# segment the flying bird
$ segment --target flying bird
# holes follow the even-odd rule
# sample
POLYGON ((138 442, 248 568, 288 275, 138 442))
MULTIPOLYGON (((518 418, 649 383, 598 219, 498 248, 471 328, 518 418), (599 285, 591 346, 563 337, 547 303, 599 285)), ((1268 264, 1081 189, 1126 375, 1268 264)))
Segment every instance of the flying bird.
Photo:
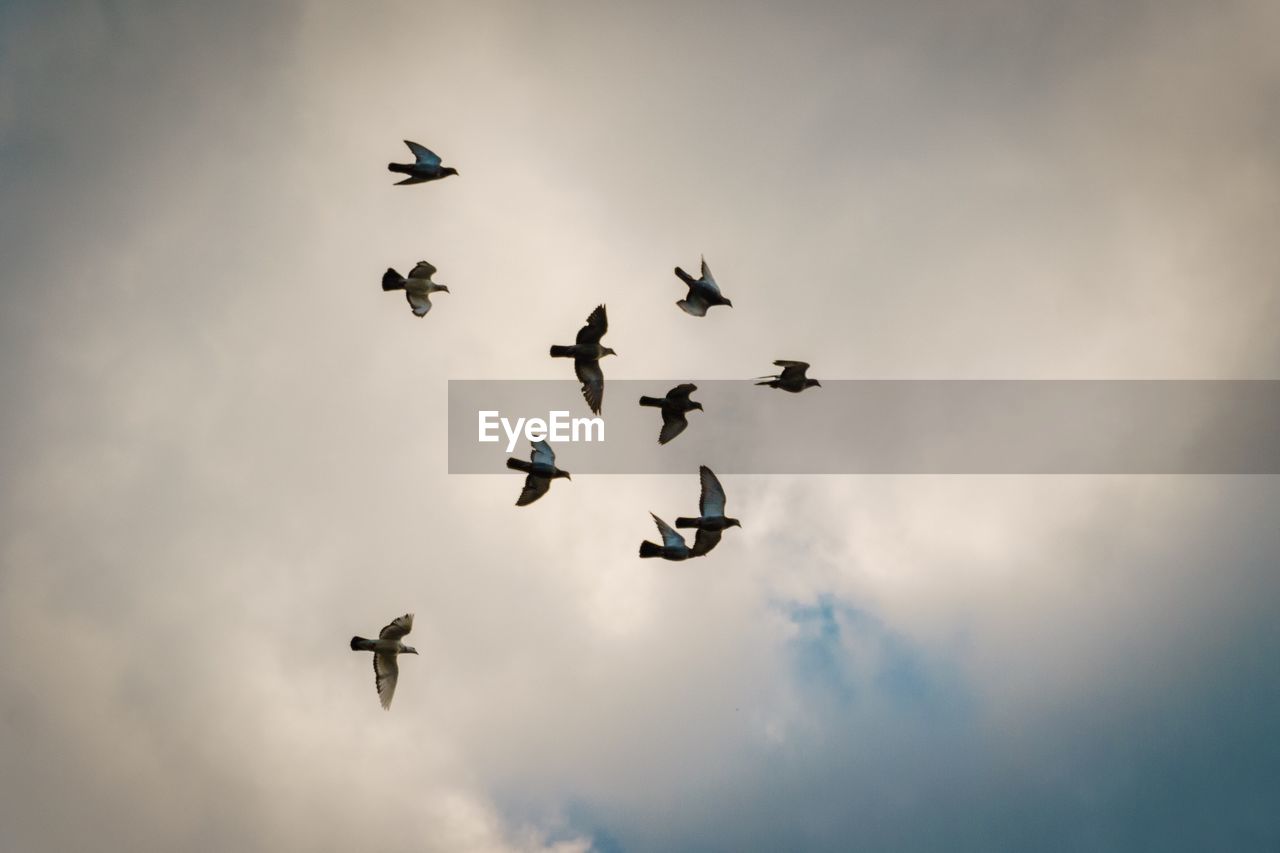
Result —
POLYGON ((384 291, 403 290, 415 316, 423 318, 431 309, 430 294, 436 292, 450 292, 446 285, 434 283, 431 278, 438 270, 426 261, 419 261, 406 277, 401 275, 393 268, 388 268, 382 279, 382 287, 384 291))
POLYGON ((532 442, 531 458, 529 462, 512 457, 507 460, 507 467, 527 473, 524 486, 515 506, 525 506, 537 500, 548 492, 552 479, 564 477, 571 480, 571 473, 555 467, 555 454, 546 440, 532 442))
POLYGON ((450 175, 458 175, 457 170, 451 167, 442 167, 441 158, 429 149, 419 144, 408 140, 403 140, 415 157, 415 162, 411 164, 390 163, 388 167, 389 171, 409 175, 405 180, 399 181, 396 185, 414 184, 441 179, 450 175))
POLYGON ((777 360, 772 364, 784 368, 780 374, 760 377, 755 378, 770 380, 765 382, 756 382, 756 385, 762 385, 783 390, 794 393, 798 393, 810 387, 821 387, 818 380, 806 377, 805 373, 810 364, 801 361, 777 360))
POLYGON ((724 490, 718 479, 708 467, 704 465, 699 468, 701 488, 699 507, 700 518, 677 517, 675 524, 677 528, 694 528, 698 530, 690 557, 704 556, 719 543, 722 531, 733 526, 741 527, 740 520, 724 516, 726 499, 724 490))
POLYGON ((646 540, 641 543, 639 550, 639 556, 645 558, 660 557, 667 560, 676 561, 682 561, 692 556, 683 537, 655 514, 651 514, 663 538, 663 544, 659 545, 646 540))
POLYGON ((663 424, 658 440, 659 444, 666 444, 686 429, 688 425, 686 413, 695 410, 703 410, 702 404, 689 399, 689 395, 698 388, 695 384, 684 383, 669 390, 664 398, 642 396, 639 401, 640 406, 660 407, 662 412, 663 424))
POLYGON ((705 315, 709 307, 720 305, 732 306, 732 302, 723 296, 708 267, 704 257, 701 261, 701 276, 696 280, 679 266, 675 267, 674 272, 689 288, 688 294, 684 300, 677 301, 677 305, 688 314, 700 317, 705 315))
POLYGON ((601 413, 604 381, 599 359, 606 355, 616 355, 615 350, 600 345, 600 340, 607 331, 608 326, 605 305, 599 305, 588 318, 586 324, 578 331, 575 344, 571 346, 552 345, 549 352, 552 357, 574 358, 576 376, 582 384, 582 393, 591 411, 596 414, 601 413))
POLYGON ((377 640, 370 640, 354 635, 350 642, 351 649, 358 651, 372 651, 375 676, 375 684, 383 709, 389 710, 396 688, 398 676, 398 666, 397 657, 401 654, 419 654, 414 648, 403 644, 400 640, 412 630, 414 616, 410 613, 396 619, 382 629, 377 640))

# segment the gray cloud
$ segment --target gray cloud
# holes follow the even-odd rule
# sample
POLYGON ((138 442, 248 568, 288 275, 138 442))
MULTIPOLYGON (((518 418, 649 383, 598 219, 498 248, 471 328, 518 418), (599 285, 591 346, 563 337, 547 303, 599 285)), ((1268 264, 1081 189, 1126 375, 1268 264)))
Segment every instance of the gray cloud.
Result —
POLYGON ((564 378, 544 347, 603 300, 613 317, 611 379, 685 374, 734 379, 775 357, 806 358, 826 378, 1275 378, 1276 60, 1271 5, 962 3, 640 7, 146 6, 10 7, 0 21, 0 388, 4 391, 0 544, 0 839, 6 849, 535 849, 701 849, 1274 848, 1276 676, 1274 482, 1247 478, 725 478, 742 529, 706 561, 655 568, 632 557, 652 511, 692 509, 696 477, 586 477, 517 513, 512 478, 445 475, 446 378, 564 378), (409 609, 419 618, 393 713, 378 709, 367 662, 344 643, 409 609), (429 257, 453 289, 421 323, 376 286, 382 269, 429 257), (671 268, 705 253, 737 307, 699 322, 678 314, 671 268), (432 187, 392 190, 384 168, 406 136, 436 147, 462 174, 432 187))

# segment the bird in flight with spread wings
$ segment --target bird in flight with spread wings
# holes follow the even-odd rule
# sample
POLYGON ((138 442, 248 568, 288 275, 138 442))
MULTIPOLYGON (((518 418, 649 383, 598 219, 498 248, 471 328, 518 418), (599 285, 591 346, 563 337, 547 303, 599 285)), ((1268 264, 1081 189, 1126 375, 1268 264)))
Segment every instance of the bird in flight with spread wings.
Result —
POLYGON ((396 185, 416 184, 441 179, 450 175, 458 175, 456 168, 442 166, 440 157, 424 146, 408 140, 404 140, 405 145, 409 147, 415 158, 415 162, 411 164, 404 164, 392 163, 388 164, 388 171, 409 175, 403 180, 399 181, 396 185))
POLYGON ((700 518, 678 517, 675 522, 676 528, 694 528, 698 530, 691 556, 704 556, 719 543, 722 532, 732 526, 742 527, 740 521, 735 518, 726 517, 724 513, 726 500, 725 492, 717 477, 706 465, 699 468, 701 488, 699 508, 700 518))
POLYGON ((418 654, 417 650, 402 643, 402 638, 412 630, 414 616, 410 613, 396 619, 382 629, 377 640, 370 640, 354 635, 350 642, 351 649, 357 651, 372 651, 376 687, 383 709, 389 710, 395 691, 399 672, 397 659, 400 654, 418 654))
POLYGON ((701 261, 701 277, 696 279, 679 267, 675 267, 674 272, 690 289, 685 299, 677 301, 677 305, 690 316, 704 317, 709 307, 721 305, 732 307, 732 302, 723 296, 704 258, 701 261))
POLYGON ((686 413, 695 410, 703 411, 703 404, 690 400, 690 394, 698 389, 693 383, 684 383, 669 390, 663 398, 642 396, 639 401, 640 406, 657 407, 661 409, 663 424, 657 442, 665 445, 685 430, 688 425, 686 413))
POLYGON ((436 292, 450 292, 448 286, 436 283, 430 279, 438 270, 427 261, 419 261, 407 276, 402 276, 393 268, 388 268, 382 279, 382 287, 384 291, 403 290, 415 316, 423 318, 431 309, 430 294, 436 292))
POLYGON ((524 486, 515 506, 525 506, 541 498, 549 490, 552 480, 561 477, 572 480, 570 473, 555 466, 555 453, 545 439, 533 443, 530 462, 512 457, 507 460, 507 467, 527 473, 524 486))
POLYGON ((578 331, 575 344, 570 346, 552 345, 549 352, 552 357, 573 358, 577 377, 582 384, 582 393, 591 411, 596 414, 601 414, 604 380, 599 359, 606 355, 617 355, 613 349, 604 346, 599 342, 608 329, 608 324, 605 305, 599 305, 588 318, 586 324, 578 331))
POLYGON ((659 557, 663 559, 674 561, 681 561, 687 559, 691 556, 690 551, 683 537, 655 514, 651 513, 663 540, 663 544, 659 545, 647 540, 643 541, 639 549, 639 556, 643 558, 659 557))
POLYGON ((798 393, 810 387, 821 387, 819 380, 805 377, 806 371, 809 367, 808 363, 800 361, 782 360, 776 360, 772 364, 784 368, 780 374, 756 377, 758 379, 771 380, 763 382, 756 382, 756 385, 762 385, 787 391, 793 393, 798 393))

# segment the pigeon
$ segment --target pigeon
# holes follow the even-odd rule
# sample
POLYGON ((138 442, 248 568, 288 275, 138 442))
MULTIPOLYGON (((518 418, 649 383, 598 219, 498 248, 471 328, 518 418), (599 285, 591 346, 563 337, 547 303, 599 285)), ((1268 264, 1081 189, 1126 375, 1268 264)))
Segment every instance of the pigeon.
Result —
POLYGON ((658 440, 659 444, 666 444, 686 429, 688 425, 686 413, 693 410, 703 410, 702 404, 689 399, 689 395, 698 388, 695 384, 685 383, 670 389, 664 398, 642 396, 639 401, 640 406, 660 407, 662 411, 663 425, 658 440))
POLYGON ((409 175, 406 179, 399 181, 396 185, 416 184, 441 179, 450 175, 458 175, 457 170, 451 167, 442 167, 441 158, 429 149, 417 143, 407 140, 403 140, 415 157, 415 162, 411 164, 390 163, 388 167, 389 171, 409 175))
POLYGON ((704 258, 701 261, 701 278, 695 279, 681 268, 676 266, 673 272, 690 288, 687 297, 675 303, 690 316, 704 317, 709 307, 720 305, 732 306, 732 301, 723 297, 717 284, 714 279, 704 258))
POLYGON ((547 493, 553 479, 562 477, 571 480, 571 473, 555 467, 555 454, 546 440, 531 443, 533 449, 530 462, 512 457, 507 460, 507 467, 527 473, 524 487, 515 506, 525 506, 537 500, 547 493))
POLYGON ((805 372, 810 364, 801 361, 777 360, 772 364, 783 368, 781 374, 757 377, 755 378, 771 380, 764 382, 757 382, 756 385, 764 385, 794 393, 798 393, 810 387, 821 387, 818 380, 806 377, 805 372))
POLYGON ((403 290, 415 316, 423 318, 431 309, 430 294, 434 292, 449 292, 449 288, 445 285, 434 283, 431 278, 437 271, 435 267, 426 261, 419 261, 406 278, 402 276, 393 268, 388 268, 382 279, 382 287, 384 291, 403 290))
POLYGON ((550 356, 574 358, 576 376, 582 384, 582 393, 591 411, 596 414, 601 413, 604 379, 598 360, 606 355, 616 355, 615 350, 600 345, 600 340, 607 331, 606 307, 600 304, 589 316, 585 325, 577 332, 576 343, 571 346, 554 345, 550 347, 550 356))
POLYGON ((740 520, 724 516, 726 498, 723 488, 715 475, 707 466, 703 465, 700 469, 701 491, 699 506, 700 518, 678 517, 675 523, 677 528, 694 528, 698 530, 690 557, 704 556, 718 544, 723 530, 733 526, 741 527, 740 520))
POLYGON ((683 537, 655 514, 651 514, 663 538, 663 545, 658 545, 649 541, 643 541, 639 549, 639 556, 645 558, 660 557, 667 560, 680 561, 687 559, 690 555, 689 549, 683 537))
POLYGON ((396 619, 382 629, 377 640, 370 640, 354 635, 350 642, 351 649, 358 651, 372 651, 375 675, 375 684, 383 710, 389 710, 395 692, 398 675, 398 667, 397 656, 401 654, 418 654, 415 648, 402 644, 401 639, 411 631, 414 617, 410 612, 396 619))

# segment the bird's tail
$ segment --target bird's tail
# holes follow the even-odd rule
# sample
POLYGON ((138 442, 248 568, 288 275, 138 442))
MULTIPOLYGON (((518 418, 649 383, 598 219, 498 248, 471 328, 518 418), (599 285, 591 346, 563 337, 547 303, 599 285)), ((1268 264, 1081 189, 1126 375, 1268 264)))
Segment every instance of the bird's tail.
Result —
POLYGON ((693 286, 697 281, 680 267, 678 266, 673 270, 677 276, 688 285, 693 286))
POLYGON ((553 357, 574 357, 573 347, 569 346, 553 345, 550 348, 550 355, 553 357))
POLYGON ((363 651, 372 651, 374 647, 374 641, 369 640, 358 636, 353 636, 350 642, 350 646, 352 650, 363 651))
POLYGON ((388 268, 382 278, 382 287, 383 291, 401 290, 405 289, 405 279, 393 268, 388 268))
POLYGON ((642 396, 639 400, 639 406, 663 407, 665 400, 662 398, 657 398, 646 396, 642 396))
POLYGON ((700 520, 699 518, 679 517, 675 519, 675 527, 680 528, 698 528, 700 520))
POLYGON ((645 540, 641 544, 639 550, 639 556, 643 558, 661 557, 663 551, 662 547, 650 541, 645 540))
POLYGON ((388 170, 395 173, 412 174, 413 170, 411 166, 409 165, 394 163, 388 163, 388 170))
POLYGON ((508 468, 528 473, 532 472, 532 463, 512 457, 507 460, 506 464, 508 468))

